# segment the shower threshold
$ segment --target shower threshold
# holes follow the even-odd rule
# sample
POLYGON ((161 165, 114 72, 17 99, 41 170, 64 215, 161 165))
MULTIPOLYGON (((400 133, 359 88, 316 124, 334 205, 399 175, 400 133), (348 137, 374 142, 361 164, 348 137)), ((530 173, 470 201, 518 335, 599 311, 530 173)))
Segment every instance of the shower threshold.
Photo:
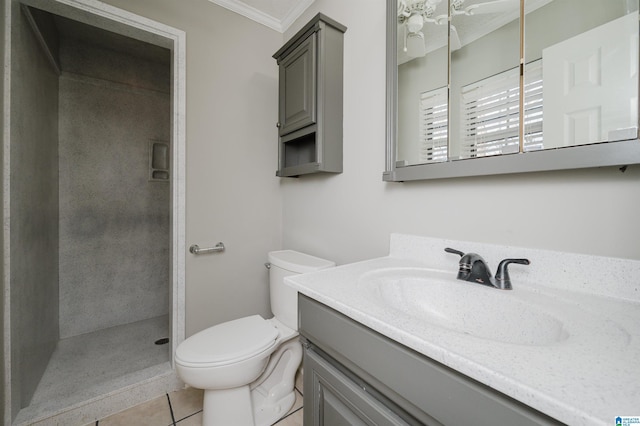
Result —
MULTIPOLYGON (((158 345, 154 342, 169 335, 169 316, 165 315, 159 317, 105 329, 60 340, 50 360, 42 378, 29 405, 21 410, 14 421, 14 425, 28 424, 54 418, 62 413, 68 413, 66 418, 82 420, 81 425, 95 421, 96 411, 89 413, 82 412, 94 402, 100 401, 101 411, 110 412, 109 407, 104 407, 104 399, 110 399, 111 403, 119 399, 125 404, 134 398, 126 395, 128 389, 164 376, 171 382, 174 375, 170 362, 171 344, 158 345)), ((135 397, 144 399, 140 389, 135 389, 135 397)))

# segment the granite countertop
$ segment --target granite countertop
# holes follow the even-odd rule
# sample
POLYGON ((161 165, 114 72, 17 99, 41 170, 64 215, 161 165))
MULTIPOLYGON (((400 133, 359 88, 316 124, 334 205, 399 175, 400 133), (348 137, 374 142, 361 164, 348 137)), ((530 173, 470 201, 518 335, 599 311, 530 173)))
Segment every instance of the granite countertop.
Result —
POLYGON ((613 424, 616 416, 640 415, 640 283, 640 261, 614 259, 505 247, 393 234, 389 256, 341 266, 323 271, 288 277, 285 281, 300 292, 336 310, 386 336, 564 423, 587 425, 613 424), (427 269, 462 285, 464 292, 456 295, 464 307, 489 310, 499 317, 504 312, 504 326, 516 331, 519 323, 532 318, 521 318, 517 309, 501 311, 500 297, 527 304, 530 300, 541 319, 552 318, 562 325, 550 336, 518 337, 515 343, 498 335, 479 336, 425 321, 384 303, 368 287, 371 277, 380 271, 391 276, 396 272, 427 269), (482 253, 492 267, 498 263, 489 261, 490 257, 528 257, 535 264, 554 263, 536 269, 512 268, 513 291, 503 291, 455 280, 458 258, 439 254, 447 246, 482 253), (489 306, 481 300, 482 292, 498 292, 496 306, 489 306), (615 281, 636 279, 633 283, 615 281))

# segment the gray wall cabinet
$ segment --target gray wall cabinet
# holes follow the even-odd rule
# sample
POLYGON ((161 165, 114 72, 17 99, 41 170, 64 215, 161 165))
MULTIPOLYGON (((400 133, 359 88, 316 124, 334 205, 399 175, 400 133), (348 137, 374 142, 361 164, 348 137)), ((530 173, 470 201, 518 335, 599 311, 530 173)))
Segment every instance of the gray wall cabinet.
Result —
POLYGON ((466 425, 556 425, 561 423, 487 386, 457 372, 374 331, 328 307, 300 294, 299 299, 299 320, 304 349, 304 424, 316 426, 325 425, 466 425))
POLYGON ((343 37, 346 27, 319 13, 274 55, 279 68, 279 103, 278 114, 279 160, 277 176, 292 177, 304 174, 321 172, 342 173, 343 70, 343 37))

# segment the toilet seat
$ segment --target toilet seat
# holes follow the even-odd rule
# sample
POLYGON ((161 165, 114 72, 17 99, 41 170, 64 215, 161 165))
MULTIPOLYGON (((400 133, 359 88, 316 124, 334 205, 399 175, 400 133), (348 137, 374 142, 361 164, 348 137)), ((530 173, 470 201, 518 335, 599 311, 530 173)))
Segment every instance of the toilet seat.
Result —
POLYGON ((196 333, 182 342, 176 350, 175 361, 183 366, 196 368, 215 367, 227 365, 243 361, 260 354, 272 348, 276 343, 279 333, 277 328, 259 315, 253 315, 217 325, 196 333))

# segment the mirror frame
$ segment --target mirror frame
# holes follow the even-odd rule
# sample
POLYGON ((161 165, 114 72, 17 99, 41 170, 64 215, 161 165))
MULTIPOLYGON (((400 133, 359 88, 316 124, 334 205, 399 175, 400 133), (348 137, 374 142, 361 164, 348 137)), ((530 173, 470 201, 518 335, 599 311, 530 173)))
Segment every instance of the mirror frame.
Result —
MULTIPOLYGON (((396 159, 398 99, 397 32, 397 0, 387 0, 386 7, 386 152, 385 170, 383 174, 383 181, 394 182, 462 177, 495 175, 612 166, 620 167, 640 163, 640 138, 637 133, 633 139, 568 147, 554 148, 543 150, 468 159, 454 160, 438 163, 429 163, 396 167, 396 159)), ((521 0, 521 12, 525 1, 521 0)), ((521 41, 523 28, 521 23, 521 41)))

